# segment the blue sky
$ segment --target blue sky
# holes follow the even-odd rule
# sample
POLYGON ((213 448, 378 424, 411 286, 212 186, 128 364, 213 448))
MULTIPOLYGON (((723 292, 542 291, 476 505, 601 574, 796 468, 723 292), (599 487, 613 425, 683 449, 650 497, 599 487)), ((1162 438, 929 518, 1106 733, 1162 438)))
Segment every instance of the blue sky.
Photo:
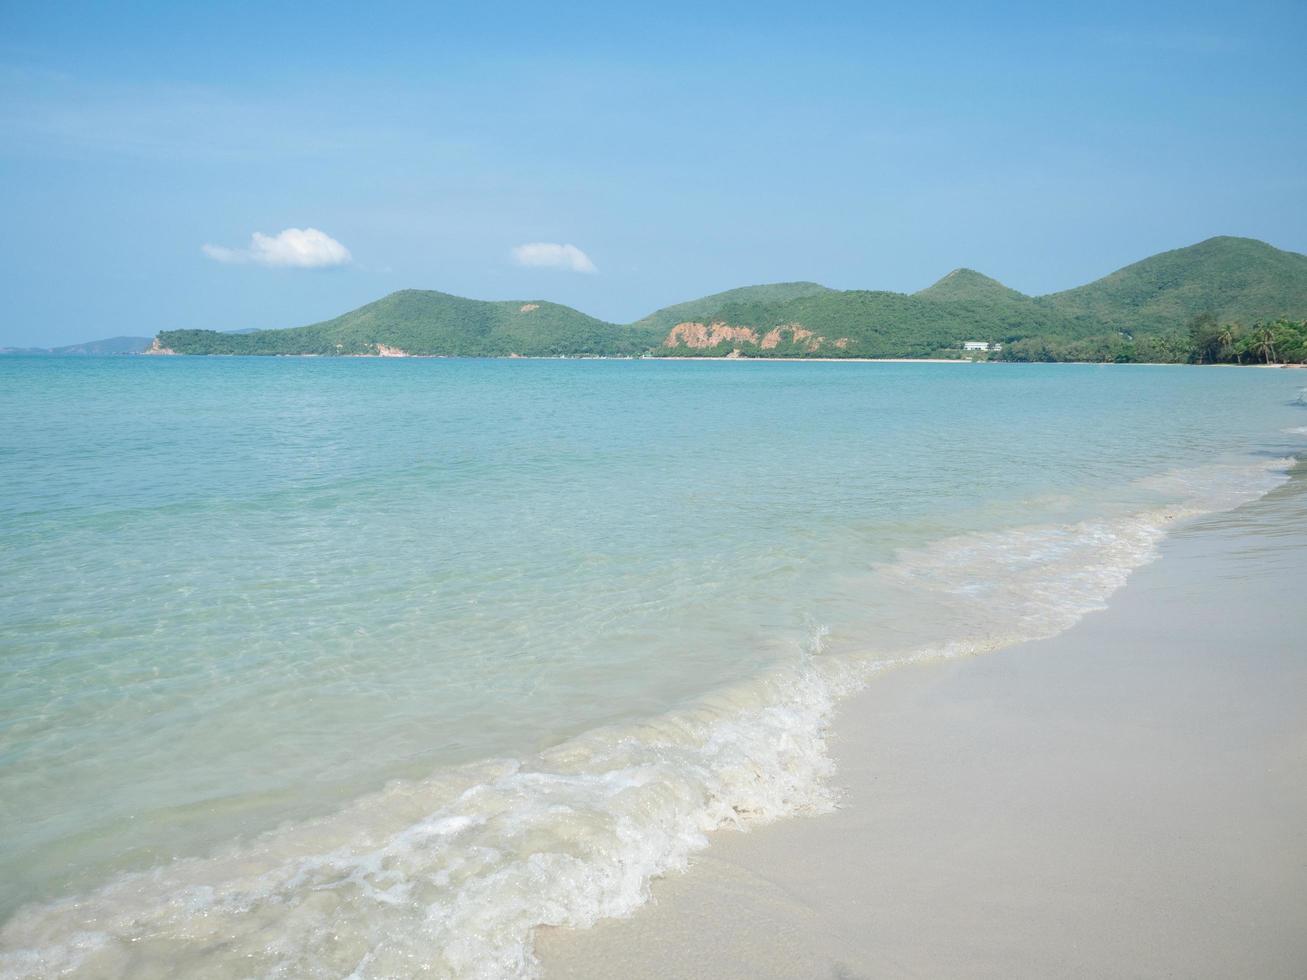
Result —
POLYGON ((852 4, 536 4, 0 3, 0 280, 5 300, 0 345, 50 345, 178 327, 229 329, 298 325, 336 315, 401 287, 432 288, 480 298, 559 300, 608 319, 629 321, 661 305, 748 283, 810 278, 840 288, 920 289, 956 266, 971 266, 1031 294, 1071 287, 1155 252, 1219 234, 1247 235, 1307 253, 1307 3, 1150 4, 852 4), (329 243, 275 237, 287 229, 317 229, 329 243))

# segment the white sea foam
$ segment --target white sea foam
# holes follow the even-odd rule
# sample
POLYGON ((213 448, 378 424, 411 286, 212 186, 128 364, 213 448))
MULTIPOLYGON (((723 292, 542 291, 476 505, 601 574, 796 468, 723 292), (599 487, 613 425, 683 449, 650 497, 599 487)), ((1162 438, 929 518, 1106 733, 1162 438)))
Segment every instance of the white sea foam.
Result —
POLYGON ((822 738, 833 701, 852 681, 851 671, 816 657, 820 635, 796 665, 639 726, 594 731, 526 761, 496 760, 439 774, 428 781, 397 783, 329 818, 283 828, 217 857, 180 861, 151 873, 130 875, 90 896, 21 911, 3 930, 5 976, 35 978, 77 969, 89 975, 324 976, 407 976, 429 969, 434 975, 496 977, 532 974, 531 929, 539 925, 586 926, 601 917, 625 914, 645 901, 652 877, 684 866, 690 853, 706 844, 706 832, 829 807, 833 802, 825 780, 831 768, 822 738))
POLYGON ((181 860, 150 872, 128 875, 89 895, 21 910, 0 932, 0 975, 14 978, 59 975, 249 977, 531 976, 537 971, 530 938, 537 926, 586 926, 601 918, 626 914, 646 901, 652 878, 683 867, 713 830, 754 824, 834 806, 825 736, 836 701, 875 671, 902 661, 969 654, 1059 632, 1104 603, 1135 569, 1152 558, 1167 529, 1182 519, 1252 499, 1284 480, 1288 460, 1251 468, 1216 467, 1158 478, 1157 489, 1179 493, 1180 503, 1117 518, 967 535, 901 554, 896 562, 873 570, 874 584, 946 612, 947 636, 904 649, 825 655, 820 628, 792 664, 639 725, 595 730, 528 759, 492 760, 389 786, 326 818, 285 826, 214 856, 181 860))

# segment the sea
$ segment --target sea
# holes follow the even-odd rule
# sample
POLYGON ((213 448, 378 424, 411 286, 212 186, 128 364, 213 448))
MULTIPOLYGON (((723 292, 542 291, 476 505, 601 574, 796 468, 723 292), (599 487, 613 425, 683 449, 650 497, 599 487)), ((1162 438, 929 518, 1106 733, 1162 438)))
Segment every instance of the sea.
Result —
POLYGON ((1249 502, 1295 477, 1307 445, 1306 371, 1182 366, 312 358, 55 357, 0 357, 0 977, 535 977, 535 930, 586 925, 639 908, 654 877, 682 870, 714 831, 748 829, 841 805, 827 737, 842 698, 902 663, 981 654, 1062 631, 1104 605, 1174 526, 1249 502))

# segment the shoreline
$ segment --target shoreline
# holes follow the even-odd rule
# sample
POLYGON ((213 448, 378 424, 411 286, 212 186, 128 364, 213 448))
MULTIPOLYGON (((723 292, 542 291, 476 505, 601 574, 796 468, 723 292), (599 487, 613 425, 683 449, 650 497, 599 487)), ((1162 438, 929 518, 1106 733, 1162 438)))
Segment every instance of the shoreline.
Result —
POLYGON ((686 873, 655 881, 652 901, 626 919, 603 921, 587 931, 539 930, 536 945, 547 977, 647 977, 1228 975, 1294 976, 1307 957, 1307 849, 1298 820, 1307 807, 1307 655, 1297 653, 1304 624, 1299 595, 1307 574, 1307 481, 1300 467, 1290 482, 1236 511, 1208 515, 1174 532, 1108 605, 1060 635, 980 657, 907 666, 878 678, 839 707, 831 741, 843 806, 833 814, 794 819, 743 832, 717 832, 686 873))
POLYGON ((149 350, 135 353, 104 355, 65 355, 61 356, 158 357, 198 357, 221 358, 244 357, 385 360, 604 361, 642 361, 784 363, 856 363, 931 364, 1080 365, 1122 367, 1165 367, 1307 369, 1305 363, 1255 364, 1194 364, 1185 362, 1029 361, 1008 361, 1000 359, 934 358, 793 357, 646 355, 617 356, 611 355, 500 355, 472 356, 429 354, 320 354, 308 353, 284 354, 187 354, 169 350, 149 350))

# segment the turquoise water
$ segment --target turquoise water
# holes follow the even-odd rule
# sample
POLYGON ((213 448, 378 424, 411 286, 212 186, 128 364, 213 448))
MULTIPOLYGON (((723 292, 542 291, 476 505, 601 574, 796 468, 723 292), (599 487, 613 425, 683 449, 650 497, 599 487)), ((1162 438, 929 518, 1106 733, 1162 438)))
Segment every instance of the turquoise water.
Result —
POLYGON ((1101 603, 1177 519, 1237 504, 1274 486, 1304 444, 1303 372, 1141 366, 0 357, 0 920, 0 971, 32 977, 67 968, 89 975, 348 976, 530 974, 530 927, 547 922, 582 924, 638 905, 650 875, 679 865, 709 829, 830 805, 823 727, 837 695, 892 659, 982 650, 1060 629, 1101 603))

